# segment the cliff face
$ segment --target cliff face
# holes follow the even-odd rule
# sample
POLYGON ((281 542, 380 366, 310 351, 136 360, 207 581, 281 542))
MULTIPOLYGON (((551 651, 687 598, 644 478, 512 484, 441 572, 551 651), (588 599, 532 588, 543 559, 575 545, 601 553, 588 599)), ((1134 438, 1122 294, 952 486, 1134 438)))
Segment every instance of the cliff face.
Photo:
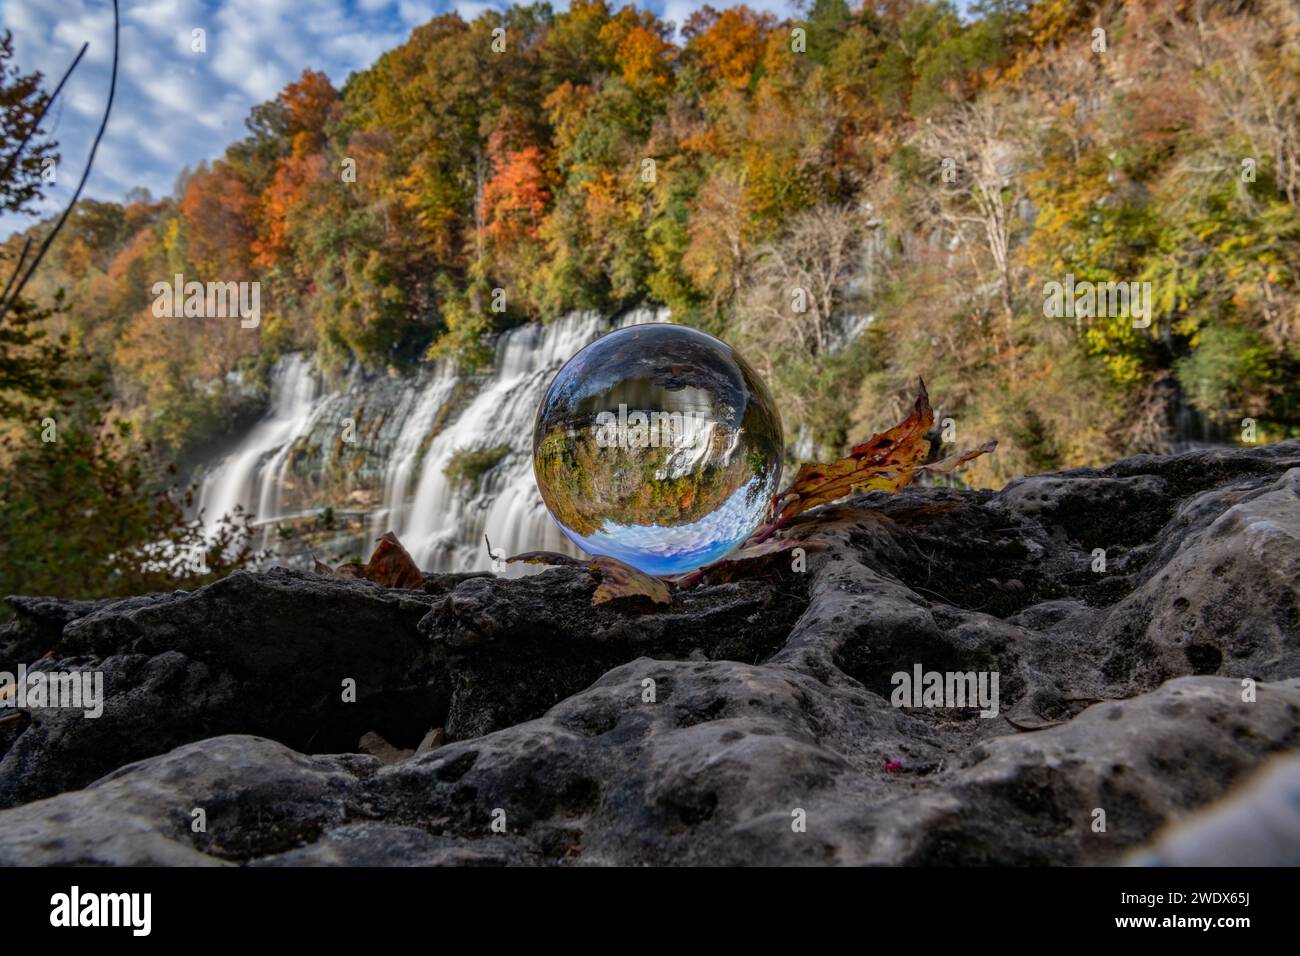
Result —
MULTIPOLYGON (((629 600, 592 607, 589 573, 564 567, 514 581, 485 574, 426 574, 423 589, 401 590, 297 571, 241 572, 200 590, 97 603, 11 597, 17 616, 0 635, 0 667, 104 673, 103 716, 45 708, 0 717, 0 863, 976 863, 1047 864, 1117 862, 1188 812, 1215 801, 1271 758, 1300 746, 1300 441, 1253 448, 1127 459, 1106 468, 1022 478, 999 493, 918 488, 865 496, 803 516, 787 532, 812 542, 805 571, 785 559, 676 593, 667 607, 629 600)), ((1283 817, 1231 810, 1273 854, 1297 854, 1298 838, 1266 832, 1283 817)), ((1155 851, 1165 859, 1196 859, 1198 850, 1176 836, 1155 851)))

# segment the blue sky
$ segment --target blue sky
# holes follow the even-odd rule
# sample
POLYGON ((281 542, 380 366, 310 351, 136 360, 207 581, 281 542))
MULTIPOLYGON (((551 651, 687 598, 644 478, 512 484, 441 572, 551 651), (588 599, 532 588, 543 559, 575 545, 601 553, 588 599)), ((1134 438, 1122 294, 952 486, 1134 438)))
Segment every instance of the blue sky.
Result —
MULTIPOLYGON (((350 72, 367 67, 384 51, 402 43, 413 27, 453 7, 468 19, 501 4, 470 0, 160 0, 121 0, 122 32, 118 92, 109 124, 84 196, 119 201, 132 186, 145 186, 156 196, 170 194, 181 169, 221 155, 226 145, 245 134, 243 122, 251 106, 269 99, 306 67, 323 70, 340 86, 350 72), (191 53, 191 34, 196 27, 206 30, 206 54, 191 53)), ((60 144, 62 159, 44 207, 47 214, 63 206, 81 176, 89 147, 103 110, 111 64, 111 0, 0 0, 0 29, 13 30, 17 63, 26 71, 39 68, 51 89, 86 40, 90 48, 45 124, 60 144)), ((690 0, 657 0, 645 5, 680 24, 700 3, 690 0)), ((749 6, 788 15, 792 8, 787 0, 751 0, 749 6)), ((26 226, 31 219, 0 216, 0 236, 26 226)), ((714 0, 715 8, 732 5, 714 0)), ((559 10, 568 2, 551 3, 559 10)))

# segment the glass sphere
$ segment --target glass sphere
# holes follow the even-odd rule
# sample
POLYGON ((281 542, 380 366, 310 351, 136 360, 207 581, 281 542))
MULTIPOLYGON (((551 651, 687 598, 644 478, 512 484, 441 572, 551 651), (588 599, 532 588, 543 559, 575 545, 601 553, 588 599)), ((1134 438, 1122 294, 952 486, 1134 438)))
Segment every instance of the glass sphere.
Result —
POLYGON ((752 367, 724 342, 697 330, 672 324, 642 324, 611 332, 582 349, 558 372, 548 388, 536 416, 533 439, 534 473, 544 502, 565 535, 587 554, 613 557, 652 575, 678 575, 721 558, 747 537, 763 519, 780 477, 783 443, 781 424, 768 390, 752 367))

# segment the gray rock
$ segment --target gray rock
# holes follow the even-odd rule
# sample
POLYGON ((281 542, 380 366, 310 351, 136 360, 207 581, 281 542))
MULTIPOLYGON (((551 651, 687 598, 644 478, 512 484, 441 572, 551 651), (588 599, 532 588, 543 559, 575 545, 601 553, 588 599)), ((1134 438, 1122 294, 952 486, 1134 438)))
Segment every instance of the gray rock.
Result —
POLYGON ((1292 468, 1272 483, 1246 485, 1202 493, 1186 503, 1173 520, 1187 528, 1175 550, 1155 573, 1111 612, 1100 634, 1122 654, 1129 648, 1135 652, 1123 658, 1123 666, 1139 663, 1151 674, 1143 682, 1153 685, 1157 675, 1191 672, 1256 678, 1300 674, 1300 477, 1300 468, 1292 468))
POLYGON ((902 712, 853 687, 831 688, 791 670, 723 662, 642 661, 623 666, 537 720, 384 767, 372 757, 307 757, 261 738, 220 736, 123 769, 88 788, 0 813, 0 863, 94 863, 261 862, 276 864, 594 863, 599 864, 1044 864, 1112 862, 1146 841, 1161 824, 1215 798, 1266 754, 1300 745, 1300 685, 1262 685, 1256 703, 1242 703, 1238 682, 1222 678, 1182 678, 1137 699, 1097 704, 1061 727, 995 739, 941 765, 942 746, 902 712), (206 832, 194 833, 190 822, 196 807, 206 811, 206 832), (656 702, 642 700, 646 678, 656 680, 656 702), (899 773, 884 769, 887 759, 903 763, 899 773), (1106 830, 1093 829, 1102 809, 1106 830), (791 827, 802 815, 806 831, 791 827))
MULTIPOLYGON (((0 729, 0 837, 0 863, 513 864, 523 863, 654 864, 1065 864, 1121 862, 1173 823, 1218 799, 1274 755, 1300 749, 1300 574, 1300 442, 1135 460, 1022 480, 997 494, 930 487, 863 496, 796 521, 786 533, 823 541, 803 575, 776 559, 734 582, 717 572, 664 607, 636 599, 592 607, 593 575, 568 567, 513 581, 489 576, 428 577, 424 591, 400 591, 295 572, 241 573, 196 592, 40 611, 19 603, 20 647, 50 649, 60 666, 104 669, 110 696, 100 721, 42 711, 0 729), (892 706, 896 675, 916 669, 998 676, 997 717, 979 717, 977 708, 892 706), (348 753, 370 731, 392 744, 384 759, 348 753), (341 679, 358 679, 358 704, 340 702, 341 679), (446 728, 442 746, 419 747, 432 728, 446 728), (206 809, 206 833, 191 829, 191 812, 206 809)), ((1215 856, 1203 839, 1197 856, 1156 849, 1161 862, 1215 856)), ((1285 827, 1274 838, 1279 853, 1295 851, 1285 827)))
POLYGON ((398 746, 414 748, 446 707, 448 687, 415 627, 437 597, 418 591, 387 590, 366 582, 276 568, 266 573, 241 572, 198 590, 109 603, 69 622, 51 648, 55 660, 44 665, 55 669, 103 671, 105 699, 102 717, 86 720, 80 711, 46 709, 25 716, 21 728, 0 728, 0 806, 9 806, 85 785, 120 766, 214 734, 238 732, 271 736, 299 750, 351 750, 364 733, 375 731, 398 746), (343 700, 344 680, 355 681, 356 703, 343 700))
POLYGON ((29 663, 38 659, 57 644, 65 627, 73 621, 116 602, 109 600, 68 600, 51 597, 33 597, 11 596, 4 599, 14 613, 14 618, 0 628, 0 671, 14 673, 19 663, 29 663))

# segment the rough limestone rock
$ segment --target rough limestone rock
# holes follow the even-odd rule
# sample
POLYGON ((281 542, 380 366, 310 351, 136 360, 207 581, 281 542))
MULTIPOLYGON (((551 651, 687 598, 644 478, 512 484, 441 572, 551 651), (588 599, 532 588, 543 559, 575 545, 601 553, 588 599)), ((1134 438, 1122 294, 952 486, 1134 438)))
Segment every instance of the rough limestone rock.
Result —
MULTIPOLYGON (((1221 799, 1270 760, 1300 750, 1300 441, 1127 460, 1108 467, 1021 479, 998 493, 932 488, 868 495, 806 515, 786 532, 810 546, 805 573, 786 556, 715 572, 662 607, 637 598, 592 607, 593 574, 567 567, 512 581, 487 575, 428 576, 421 591, 284 570, 238 574, 197 591, 102 603, 10 598, 15 617, 0 633, 0 664, 103 671, 107 698, 99 720, 64 711, 0 712, 0 832, 0 863, 319 864, 1049 864, 1214 861, 1218 836, 1185 837, 1176 824, 1221 799), (917 671, 997 676, 997 706, 894 706, 896 676, 917 671)), ((1294 820, 1233 809, 1233 827, 1271 827, 1234 843, 1294 859, 1300 850, 1294 820)))

